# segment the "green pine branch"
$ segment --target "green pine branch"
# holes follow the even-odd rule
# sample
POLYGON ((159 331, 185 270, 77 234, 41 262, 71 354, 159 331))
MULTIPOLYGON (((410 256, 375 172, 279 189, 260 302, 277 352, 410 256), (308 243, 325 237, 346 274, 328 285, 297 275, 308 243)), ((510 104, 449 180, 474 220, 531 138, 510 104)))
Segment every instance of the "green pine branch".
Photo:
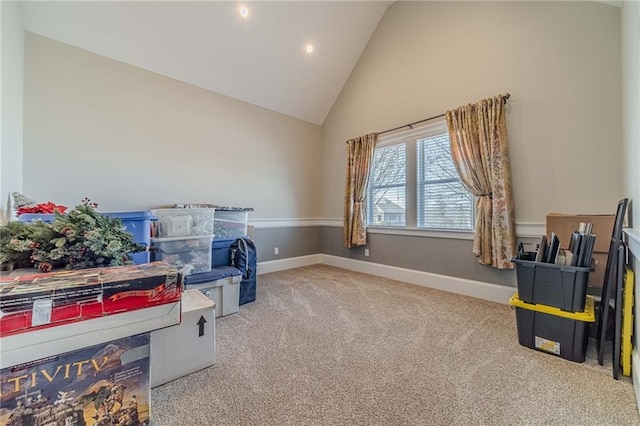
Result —
POLYGON ((39 220, 30 223, 10 222, 0 227, 0 262, 4 267, 10 264, 13 268, 36 267, 42 271, 47 272, 53 268, 81 269, 97 267, 131 264, 130 254, 146 250, 145 247, 135 243, 132 236, 125 229, 120 219, 101 215, 90 205, 80 205, 65 215, 58 213, 50 225, 39 220))

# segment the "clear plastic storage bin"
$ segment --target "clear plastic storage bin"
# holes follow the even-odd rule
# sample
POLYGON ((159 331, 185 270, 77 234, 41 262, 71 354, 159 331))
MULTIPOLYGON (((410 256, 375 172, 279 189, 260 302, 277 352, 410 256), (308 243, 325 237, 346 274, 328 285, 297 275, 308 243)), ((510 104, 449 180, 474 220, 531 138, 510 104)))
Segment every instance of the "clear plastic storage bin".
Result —
POLYGON ((212 247, 213 235, 206 235, 204 236, 170 237, 166 238, 151 238, 152 245, 158 248, 155 254, 156 260, 162 260, 178 268, 182 269, 182 273, 186 275, 211 271, 212 257, 212 247))
POLYGON ((247 236, 248 226, 248 211, 236 211, 216 210, 214 220, 214 233, 216 239, 233 239, 247 236))
POLYGON ((212 235, 214 234, 214 217, 215 209, 211 208, 170 208, 166 209, 156 209, 151 211, 158 219, 157 227, 158 231, 158 237, 165 238, 212 235))

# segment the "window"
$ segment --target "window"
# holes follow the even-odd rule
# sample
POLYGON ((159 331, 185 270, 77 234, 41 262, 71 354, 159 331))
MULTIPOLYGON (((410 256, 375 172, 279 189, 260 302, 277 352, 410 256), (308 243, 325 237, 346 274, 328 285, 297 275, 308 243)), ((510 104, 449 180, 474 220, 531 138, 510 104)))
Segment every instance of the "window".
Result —
POLYGON ((411 131, 380 138, 374 156, 367 198, 367 215, 368 225, 379 226, 455 231, 472 231, 474 224, 474 197, 462 185, 451 156, 448 133, 444 121, 411 130, 411 131))

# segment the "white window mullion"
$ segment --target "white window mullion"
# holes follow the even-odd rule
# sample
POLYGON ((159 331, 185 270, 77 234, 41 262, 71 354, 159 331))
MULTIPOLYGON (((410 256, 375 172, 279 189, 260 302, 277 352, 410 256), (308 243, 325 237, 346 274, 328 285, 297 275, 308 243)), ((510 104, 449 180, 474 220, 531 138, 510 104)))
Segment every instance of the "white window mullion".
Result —
POLYGON ((417 202, 416 198, 417 190, 417 174, 416 151, 416 138, 408 138, 406 141, 406 184, 406 227, 414 230, 417 226, 417 202))

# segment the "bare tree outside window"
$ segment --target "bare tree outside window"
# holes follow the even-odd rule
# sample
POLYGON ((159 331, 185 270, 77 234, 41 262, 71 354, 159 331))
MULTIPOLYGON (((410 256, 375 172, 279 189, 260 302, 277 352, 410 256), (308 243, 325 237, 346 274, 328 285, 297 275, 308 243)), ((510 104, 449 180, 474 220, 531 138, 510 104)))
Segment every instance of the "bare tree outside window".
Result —
POLYGON ((385 147, 377 148, 374 155, 374 161, 369 185, 367 214, 369 224, 375 225, 398 226, 405 226, 405 193, 406 171, 406 147, 403 143, 385 147))

